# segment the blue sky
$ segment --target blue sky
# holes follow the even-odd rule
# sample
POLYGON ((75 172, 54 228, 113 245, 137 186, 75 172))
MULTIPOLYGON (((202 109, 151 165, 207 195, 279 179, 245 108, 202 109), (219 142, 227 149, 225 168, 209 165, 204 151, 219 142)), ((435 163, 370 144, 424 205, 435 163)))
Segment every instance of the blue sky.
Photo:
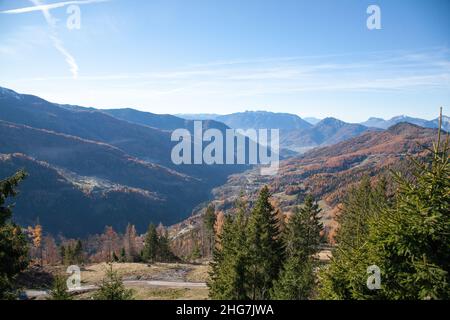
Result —
POLYGON ((20 92, 36 94, 51 101, 103 108, 130 107, 157 113, 228 113, 247 110, 265 110, 320 117, 332 116, 356 123, 375 115, 386 119, 401 113, 430 119, 436 117, 440 106, 444 106, 447 115, 450 105, 450 1, 446 0, 314 0, 120 0, 44 1, 18 1, 0 0, 0 85, 20 92), (369 30, 366 26, 367 6, 377 4, 381 10, 381 30, 369 30), (81 29, 69 30, 66 26, 67 6, 76 3, 81 11, 81 29), (33 10, 33 6, 57 3, 44 16, 42 10, 33 10))

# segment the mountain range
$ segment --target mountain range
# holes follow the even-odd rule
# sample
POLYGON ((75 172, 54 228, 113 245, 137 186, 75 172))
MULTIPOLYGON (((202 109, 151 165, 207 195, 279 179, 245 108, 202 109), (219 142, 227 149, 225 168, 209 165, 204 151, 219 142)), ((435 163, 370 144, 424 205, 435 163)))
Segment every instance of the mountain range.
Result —
MULTIPOLYGON (((296 115, 260 111, 238 113, 227 115, 192 115, 187 119, 172 115, 155 114, 129 108, 119 109, 96 109, 73 105, 53 103, 32 95, 20 94, 12 90, 0 87, 0 179, 8 176, 23 167, 30 174, 20 187, 21 193, 15 200, 15 221, 25 226, 40 222, 48 232, 55 234, 60 233, 70 237, 80 237, 100 232, 108 224, 121 231, 129 223, 135 224, 139 232, 144 232, 149 222, 170 225, 183 220, 204 203, 229 188, 238 189, 243 186, 233 184, 240 176, 255 180, 248 165, 175 165, 171 160, 171 151, 176 142, 170 140, 172 130, 182 128, 192 132, 194 125, 193 119, 203 119, 203 129, 214 128, 223 133, 229 128, 256 129, 272 128, 279 129, 282 154, 290 158, 282 162, 281 175, 270 181, 263 177, 256 178, 266 182, 283 181, 286 190, 292 190, 296 184, 289 185, 287 177, 312 165, 311 174, 336 170, 323 165, 316 168, 311 164, 318 160, 326 164, 326 157, 318 153, 337 149, 341 154, 332 156, 328 161, 343 161, 344 167, 359 162, 362 169, 373 156, 360 156, 346 160, 345 155, 353 145, 354 153, 364 147, 360 139, 369 139, 373 145, 378 141, 399 141, 398 150, 390 150, 394 153, 401 154, 405 146, 404 135, 399 134, 399 139, 394 133, 402 124, 384 130, 386 120, 378 119, 364 125, 347 123, 334 118, 326 118, 312 124, 296 115), (310 150, 303 157, 298 155, 310 150)), ((437 127, 437 120, 420 122, 423 127, 437 127)), ((416 122, 421 119, 399 118, 388 120, 393 123, 399 121, 416 122)), ((402 130, 413 133, 409 136, 422 136, 421 129, 402 130)), ((444 117, 444 127, 448 129, 448 118, 444 117)), ((376 159, 385 161, 380 154, 376 159)), ((307 185, 308 179, 300 184, 307 185)), ((431 135, 432 130, 425 133, 431 135)))
MULTIPOLYGON (((180 126, 191 131, 194 122, 171 116, 156 115, 134 111, 141 116, 141 121, 151 122, 153 127, 117 118, 104 111, 87 108, 52 103, 35 96, 20 94, 8 89, 0 88, 0 174, 2 178, 10 175, 20 168, 25 168, 31 175, 24 181, 22 195, 16 199, 15 216, 19 224, 28 225, 40 221, 47 231, 54 233, 60 232, 68 236, 82 236, 96 232, 101 232, 105 225, 111 225, 118 229, 124 228, 128 222, 135 224, 142 233, 150 222, 172 224, 188 216, 196 205, 208 199, 211 188, 224 183, 229 175, 246 169, 244 165, 175 165, 171 160, 171 150, 175 143, 170 140, 170 129, 180 126)), ((223 131, 228 127, 222 123, 210 121, 204 125, 223 131)))
MULTIPOLYGON (((386 129, 398 123, 405 122, 418 125, 419 126, 427 128, 437 128, 439 124, 439 120, 438 118, 431 120, 426 120, 403 115, 397 116, 392 118, 388 120, 385 120, 381 118, 372 117, 360 124, 370 127, 373 127, 382 129, 386 129)), ((443 116, 442 121, 442 129, 446 131, 450 131, 450 118, 446 116, 443 116)))
MULTIPOLYGON (((280 129, 280 148, 298 153, 303 153, 315 147, 331 145, 357 136, 367 131, 376 131, 382 129, 386 129, 398 123, 405 122, 428 128, 437 128, 439 124, 437 119, 431 120, 427 120, 405 116, 398 116, 388 120, 373 117, 366 121, 361 123, 348 123, 338 119, 330 117, 324 119, 312 118, 311 117, 303 119, 296 115, 284 113, 279 113, 263 111, 246 111, 227 115, 207 114, 190 114, 178 115, 187 119, 212 119, 222 122, 232 128, 236 128, 247 129, 251 128, 258 129, 280 129)), ((448 132, 450 129, 450 118, 445 116, 443 118, 442 128, 448 132)))
MULTIPOLYGON (((233 207, 238 197, 242 194, 250 204, 255 201, 259 190, 267 184, 272 194, 272 203, 286 215, 291 214, 296 206, 302 202, 306 194, 312 194, 318 202, 322 211, 321 218, 330 241, 333 242, 337 225, 336 218, 340 211, 340 206, 348 189, 360 182, 363 176, 367 176, 374 182, 381 176, 387 176, 390 170, 400 171, 406 174, 410 173, 407 165, 409 157, 419 157, 424 158, 429 155, 428 149, 437 138, 437 130, 406 123, 400 123, 382 131, 368 131, 358 136, 336 144, 311 150, 301 155, 281 161, 278 173, 273 177, 260 175, 256 169, 250 170, 230 176, 226 184, 212 190, 213 198, 212 203, 218 211, 226 212, 233 207)), ((206 208, 202 207, 197 209, 191 217, 178 224, 172 225, 172 232, 177 235, 176 240, 181 243, 192 234, 196 233, 201 224, 201 218, 206 208)))

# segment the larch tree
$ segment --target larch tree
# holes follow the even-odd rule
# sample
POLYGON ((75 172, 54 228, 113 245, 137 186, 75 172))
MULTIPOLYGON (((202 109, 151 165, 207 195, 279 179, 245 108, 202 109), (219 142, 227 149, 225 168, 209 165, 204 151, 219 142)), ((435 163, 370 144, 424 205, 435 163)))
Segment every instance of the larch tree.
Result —
POLYGON ((126 254, 126 260, 132 262, 136 262, 138 259, 138 253, 136 240, 137 236, 137 233, 134 225, 128 224, 125 231, 123 242, 123 246, 125 250, 126 254))

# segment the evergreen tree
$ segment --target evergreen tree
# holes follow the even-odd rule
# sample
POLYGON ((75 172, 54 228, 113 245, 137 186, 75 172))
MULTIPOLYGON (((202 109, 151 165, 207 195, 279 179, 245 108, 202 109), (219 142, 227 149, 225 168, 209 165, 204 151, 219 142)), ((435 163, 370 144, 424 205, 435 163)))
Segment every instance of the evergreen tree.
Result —
POLYGON ((109 264, 109 268, 106 271, 105 277, 103 278, 98 290, 94 295, 93 298, 97 300, 133 300, 133 290, 125 288, 121 278, 118 274, 116 270, 114 272, 112 264, 109 264))
POLYGON ((67 288, 67 281, 66 277, 60 275, 56 275, 54 280, 52 290, 50 291, 50 295, 49 300, 72 300, 72 298, 67 288))
POLYGON ((143 260, 151 263, 156 261, 158 252, 158 236, 155 225, 151 223, 148 228, 148 230, 145 239, 143 253, 143 260))
POLYGON ((158 257, 159 261, 164 262, 171 262, 176 260, 177 258, 173 253, 170 248, 170 242, 167 230, 163 230, 158 239, 158 257))
MULTIPOLYGON (((448 135, 445 143, 441 143, 441 133, 439 129, 437 142, 433 147, 430 159, 422 161, 411 159, 412 163, 409 171, 413 179, 405 178, 401 173, 391 172, 396 185, 396 193, 392 203, 386 200, 377 203, 373 199, 383 193, 372 190, 355 203, 355 209, 359 204, 360 212, 366 212, 368 205, 371 209, 364 222, 365 226, 350 233, 351 219, 346 219, 348 234, 341 233, 338 246, 334 253, 330 266, 321 273, 320 297, 335 299, 450 299, 450 293, 450 185, 449 144, 448 135), (367 290, 367 267, 375 264, 381 270, 381 288, 377 290, 367 290)), ((358 220, 355 216, 352 223, 358 220)))
POLYGON ((215 209, 213 205, 209 205, 207 208, 205 213, 203 217, 203 225, 205 242, 205 256, 209 256, 213 252, 215 239, 215 228, 214 228, 216 221, 216 216, 215 209))
POLYGON ((246 278, 245 278, 247 258, 246 244, 247 218, 247 208, 245 202, 238 200, 237 205, 237 212, 233 219, 230 215, 226 215, 223 225, 222 231, 219 236, 218 241, 213 252, 213 260, 211 263, 210 281, 208 283, 211 298, 216 299, 242 300, 248 298, 245 284, 246 278))
POLYGON ((286 260, 282 271, 279 278, 274 285, 274 289, 272 294, 272 298, 286 300, 302 300, 310 297, 313 289, 315 280, 314 271, 316 264, 313 255, 319 251, 319 247, 322 241, 321 233, 323 228, 319 215, 321 211, 312 197, 308 195, 305 199, 304 205, 294 213, 286 227, 283 237, 285 248, 286 260))
POLYGON ((313 259, 302 259, 299 255, 294 255, 288 257, 284 264, 278 280, 274 283, 274 287, 271 296, 272 299, 279 300, 305 300, 310 298, 315 285, 315 281, 314 268, 316 264, 314 263, 313 259))
POLYGON ((268 299, 273 285, 273 281, 277 279, 283 260, 283 249, 278 228, 279 223, 276 218, 276 213, 269 201, 270 194, 267 187, 263 187, 259 194, 258 199, 253 209, 248 222, 247 243, 247 248, 248 252, 246 272, 246 291, 249 299, 255 300, 264 299, 268 299))
POLYGON ((377 298, 388 299, 450 299, 450 183, 449 138, 448 134, 445 141, 441 142, 441 131, 439 130, 438 138, 432 149, 431 162, 412 160, 412 167, 413 179, 407 179, 399 173, 393 174, 397 187, 395 206, 385 209, 379 219, 373 219, 370 223, 370 237, 368 246, 374 262, 380 269, 382 273, 381 289, 376 292, 377 298))
POLYGON ((385 179, 381 179, 375 186, 371 186, 370 179, 366 176, 361 181, 359 185, 349 190, 345 199, 342 211, 338 219, 340 225, 336 237, 337 245, 333 251, 333 256, 329 265, 321 271, 319 276, 320 280, 320 285, 319 296, 324 299, 369 299, 373 296, 373 292, 367 288, 367 267, 374 265, 367 248, 369 237, 369 223, 372 219, 375 220, 379 219, 382 210, 391 206, 386 191, 386 183, 385 179))
POLYGON ((11 177, 0 181, 0 299, 15 298, 12 282, 17 274, 24 269, 25 269, 28 263, 27 258, 27 252, 28 252, 26 239, 19 226, 11 222, 12 214, 12 207, 9 205, 5 205, 7 198, 17 194, 16 188, 18 184, 27 174, 23 171, 19 171, 11 177))

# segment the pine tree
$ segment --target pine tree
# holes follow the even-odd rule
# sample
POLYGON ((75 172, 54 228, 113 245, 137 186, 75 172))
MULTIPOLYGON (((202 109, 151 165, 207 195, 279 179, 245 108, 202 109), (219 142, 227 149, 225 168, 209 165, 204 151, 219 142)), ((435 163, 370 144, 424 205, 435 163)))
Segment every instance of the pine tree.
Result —
POLYGON ((158 236, 155 225, 154 224, 150 224, 148 228, 148 230, 145 239, 143 251, 143 260, 151 263, 156 261, 158 252, 158 236))
POLYGON ((312 197, 308 195, 302 208, 297 209, 287 225, 283 236, 286 260, 279 278, 274 285, 274 289, 272 294, 272 298, 286 300, 302 300, 310 297, 313 289, 315 280, 314 269, 317 265, 314 259, 313 255, 319 251, 319 247, 323 239, 321 233, 323 229, 319 215, 321 211, 312 197))
POLYGON ((248 222, 247 243, 248 255, 246 271, 246 289, 248 298, 253 300, 268 299, 273 285, 273 281, 277 279, 283 260, 283 249, 278 228, 279 223, 276 218, 276 213, 269 201, 270 194, 268 188, 265 187, 260 191, 258 199, 253 209, 248 222))
POLYGON ((25 171, 19 171, 11 177, 0 181, 0 299, 6 299, 13 298, 17 295, 13 291, 13 287, 12 282, 17 274, 28 266, 27 255, 28 251, 26 239, 19 226, 11 222, 12 214, 12 207, 9 205, 5 205, 6 199, 17 194, 16 188, 20 181, 26 177, 25 171))
POLYGON ((109 264, 109 268, 106 271, 105 277, 103 278, 98 290, 93 297, 96 300, 133 300, 133 290, 125 288, 121 278, 116 271, 113 270, 112 264, 109 264))

